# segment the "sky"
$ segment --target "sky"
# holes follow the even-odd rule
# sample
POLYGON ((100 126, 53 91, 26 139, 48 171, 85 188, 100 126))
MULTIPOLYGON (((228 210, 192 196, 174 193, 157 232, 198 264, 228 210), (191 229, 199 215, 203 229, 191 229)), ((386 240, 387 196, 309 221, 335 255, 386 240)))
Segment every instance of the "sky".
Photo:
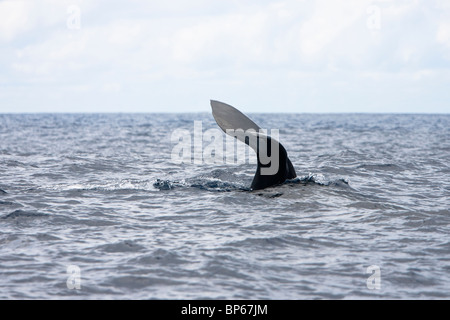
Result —
POLYGON ((446 0, 288 0, 284 1, 252 0, 154 0, 150 1, 138 0, 0 0, 0 113, 33 112, 210 112, 210 99, 226 102, 245 112, 333 113, 337 112, 450 113, 450 1, 446 0))

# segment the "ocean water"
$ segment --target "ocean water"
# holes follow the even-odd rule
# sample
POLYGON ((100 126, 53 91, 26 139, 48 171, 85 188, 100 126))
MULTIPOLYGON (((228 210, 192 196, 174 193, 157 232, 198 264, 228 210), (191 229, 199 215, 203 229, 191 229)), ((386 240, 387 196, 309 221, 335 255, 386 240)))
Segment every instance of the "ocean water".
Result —
POLYGON ((287 150, 299 177, 280 186, 258 191, 248 190, 256 167, 251 163, 238 164, 174 163, 171 156, 174 145, 171 136, 175 129, 193 130, 195 121, 202 121, 203 130, 217 127, 210 113, 192 114, 16 114, 0 115, 0 299, 449 299, 450 293, 450 115, 286 114, 254 114, 249 116, 263 128, 280 130, 280 140, 287 150))

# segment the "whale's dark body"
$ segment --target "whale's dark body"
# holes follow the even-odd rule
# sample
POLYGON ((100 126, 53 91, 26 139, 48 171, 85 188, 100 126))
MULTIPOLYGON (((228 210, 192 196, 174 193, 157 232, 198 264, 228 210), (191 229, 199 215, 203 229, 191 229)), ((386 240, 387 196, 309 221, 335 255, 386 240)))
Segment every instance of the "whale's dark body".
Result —
POLYGON ((234 137, 250 146, 255 150, 257 157, 257 169, 251 185, 251 190, 258 190, 281 184, 288 179, 292 179, 296 177, 296 173, 284 147, 272 137, 259 133, 260 127, 237 109, 229 105, 222 102, 211 100, 212 113, 218 125, 226 134, 228 129, 235 131, 241 129, 245 132, 250 132, 255 131, 253 141, 248 136, 232 135, 234 137), (262 159, 263 154, 272 159, 277 155, 272 153, 272 148, 274 152, 278 152, 278 166, 272 174, 263 173, 262 170, 270 168, 273 163, 267 161, 262 159))

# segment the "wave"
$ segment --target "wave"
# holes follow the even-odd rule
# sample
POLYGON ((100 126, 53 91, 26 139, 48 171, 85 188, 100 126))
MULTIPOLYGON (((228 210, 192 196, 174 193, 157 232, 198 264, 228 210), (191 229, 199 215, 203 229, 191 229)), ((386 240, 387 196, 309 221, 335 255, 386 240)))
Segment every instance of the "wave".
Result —
MULTIPOLYGON (((80 183, 65 185, 43 186, 44 189, 58 191, 75 191, 124 192, 134 192, 138 191, 149 192, 168 191, 176 189, 183 189, 192 188, 212 192, 245 192, 252 191, 250 188, 250 180, 248 181, 247 177, 237 176, 225 170, 216 170, 206 175, 202 174, 194 177, 180 180, 164 179, 157 178, 144 180, 130 179, 101 183, 80 183)), ((288 185, 292 186, 299 185, 314 185, 344 187, 349 185, 348 181, 342 178, 334 179, 327 178, 321 174, 311 174, 288 180, 279 186, 275 186, 268 189, 277 188, 284 185, 288 185)))
MULTIPOLYGON (((219 178, 202 177, 196 178, 189 182, 185 180, 178 182, 167 180, 161 180, 159 179, 152 185, 159 190, 169 190, 180 187, 185 187, 196 188, 201 190, 221 192, 240 191, 253 191, 248 187, 239 182, 229 181, 224 181, 219 178)), ((298 184, 305 185, 311 184, 325 186, 331 186, 344 187, 349 185, 348 181, 342 178, 334 179, 328 179, 320 174, 309 174, 309 175, 285 181, 282 185, 294 185, 298 184)), ((276 197, 282 194, 277 194, 272 197, 276 197)), ((278 187, 276 186, 272 188, 278 187)))
POLYGON ((9 205, 7 206, 15 205, 15 203, 10 201, 1 201, 0 199, 0 205, 9 205))
POLYGON ((376 163, 372 164, 368 163, 364 163, 359 165, 355 168, 360 169, 362 169, 370 171, 392 171, 397 172, 406 170, 401 166, 393 163, 376 163))
POLYGON ((153 185, 154 181, 150 180, 135 180, 126 179, 118 181, 101 183, 79 183, 64 185, 60 185, 44 186, 40 188, 57 191, 101 191, 99 192, 107 191, 105 192, 114 191, 158 191, 153 185))
POLYGON ((307 175, 302 177, 299 177, 289 180, 286 181, 285 184, 300 184, 304 185, 313 184, 324 186, 331 186, 344 187, 349 185, 348 181, 347 180, 343 178, 333 179, 326 178, 323 174, 313 174, 311 173, 307 175))
POLYGON ((45 217, 49 215, 47 214, 31 211, 17 210, 16 210, 4 216, 1 216, 1 219, 7 219, 26 218, 30 218, 45 217))

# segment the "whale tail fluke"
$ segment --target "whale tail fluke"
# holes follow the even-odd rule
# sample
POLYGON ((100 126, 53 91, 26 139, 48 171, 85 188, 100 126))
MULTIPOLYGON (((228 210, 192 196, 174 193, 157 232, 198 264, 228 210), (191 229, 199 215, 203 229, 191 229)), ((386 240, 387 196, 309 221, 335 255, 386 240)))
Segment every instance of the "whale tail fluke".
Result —
POLYGON ((281 184, 288 179, 292 179, 296 177, 296 173, 284 147, 274 138, 263 133, 260 127, 245 115, 235 108, 222 102, 211 100, 212 114, 218 125, 224 132, 245 143, 251 147, 256 152, 257 158, 257 169, 251 185, 251 190, 260 190, 272 186, 281 184))

